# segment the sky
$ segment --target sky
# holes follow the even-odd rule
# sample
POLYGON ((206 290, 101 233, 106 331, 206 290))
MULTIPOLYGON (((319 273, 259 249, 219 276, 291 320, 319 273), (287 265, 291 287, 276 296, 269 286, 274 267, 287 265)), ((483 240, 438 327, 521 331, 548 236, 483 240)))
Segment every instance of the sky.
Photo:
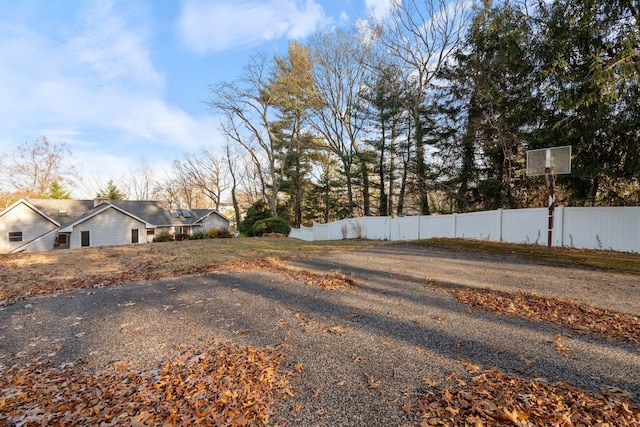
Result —
POLYGON ((93 197, 96 184, 105 184, 109 179, 120 180, 144 160, 158 174, 164 173, 172 162, 187 153, 195 153, 202 147, 223 148, 224 141, 218 129, 218 120, 204 103, 209 97, 208 86, 237 78, 250 57, 259 52, 284 56, 290 40, 303 41, 316 31, 351 26, 358 20, 386 14, 391 0, 0 0, 0 153, 9 154, 21 143, 46 137, 51 143, 65 143, 74 156, 68 161, 80 169, 85 183, 72 191, 74 197, 93 197))

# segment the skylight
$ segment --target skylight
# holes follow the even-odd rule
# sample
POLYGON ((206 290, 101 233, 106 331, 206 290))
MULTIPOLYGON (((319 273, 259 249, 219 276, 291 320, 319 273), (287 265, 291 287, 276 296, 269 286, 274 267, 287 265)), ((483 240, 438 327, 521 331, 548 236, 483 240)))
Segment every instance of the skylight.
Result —
POLYGON ((179 211, 177 210, 170 210, 170 216, 173 218, 178 218, 180 215, 179 211))
POLYGON ((192 216, 190 211, 186 210, 182 210, 182 215, 186 218, 191 218, 192 216))

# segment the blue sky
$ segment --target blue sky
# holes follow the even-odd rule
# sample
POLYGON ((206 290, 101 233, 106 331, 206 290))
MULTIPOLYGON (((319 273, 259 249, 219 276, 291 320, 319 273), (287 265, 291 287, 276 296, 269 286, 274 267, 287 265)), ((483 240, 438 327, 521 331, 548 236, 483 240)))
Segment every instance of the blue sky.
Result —
POLYGON ((288 40, 303 40, 317 30, 350 25, 371 14, 382 15, 392 0, 62 0, 0 0, 0 151, 10 153, 18 144, 45 136, 52 142, 65 142, 74 154, 73 162, 82 170, 86 182, 72 193, 77 197, 91 197, 94 185, 124 176, 145 158, 158 175, 185 152, 194 152, 203 146, 221 147, 224 143, 217 129, 217 120, 203 103, 208 97, 207 85, 236 78, 250 56, 260 51, 275 54, 286 54, 288 40))

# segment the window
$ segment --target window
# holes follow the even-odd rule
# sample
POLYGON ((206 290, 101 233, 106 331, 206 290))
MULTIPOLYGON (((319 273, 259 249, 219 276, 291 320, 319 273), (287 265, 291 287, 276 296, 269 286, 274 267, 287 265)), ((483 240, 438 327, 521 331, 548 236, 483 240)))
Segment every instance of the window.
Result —
POLYGON ((147 229, 147 235, 155 235, 155 229, 151 228, 147 229))
POLYGON ((132 229, 131 232, 131 242, 132 244, 139 243, 138 230, 139 229, 132 229))
POLYGON ((58 237, 58 238, 60 245, 68 245, 68 236, 65 234, 60 234, 58 237))
POLYGON ((179 226, 175 226, 177 227, 174 227, 175 231, 175 234, 183 234, 184 230, 185 232, 186 227, 179 226))
POLYGON ((9 232, 8 236, 9 238, 9 242, 22 242, 23 239, 22 232, 9 232))
POLYGON ((63 209, 61 209, 58 211, 58 215, 61 216, 66 216, 68 215, 67 210, 63 209))
POLYGON ((82 231, 81 234, 81 245, 82 247, 86 247, 90 246, 90 232, 88 231, 82 231))
POLYGON ((190 211, 188 210, 183 210, 181 211, 183 216, 183 217, 187 218, 191 218, 191 216, 192 216, 190 211))
POLYGON ((170 216, 173 218, 178 218, 180 215, 179 211, 177 210, 170 210, 170 216))

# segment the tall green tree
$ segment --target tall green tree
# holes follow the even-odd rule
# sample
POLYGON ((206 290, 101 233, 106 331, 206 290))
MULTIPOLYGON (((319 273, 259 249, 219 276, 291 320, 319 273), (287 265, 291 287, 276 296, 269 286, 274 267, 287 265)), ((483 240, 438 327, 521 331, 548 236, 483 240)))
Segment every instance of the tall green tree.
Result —
POLYGON ((397 68, 390 64, 386 64, 376 68, 376 72, 372 77, 372 82, 362 91, 361 96, 368 111, 369 129, 370 137, 368 141, 375 154, 376 160, 376 171, 378 175, 379 197, 378 215, 384 216, 392 214, 394 206, 394 196, 398 171, 397 155, 401 139, 405 136, 404 127, 406 120, 406 110, 403 105, 403 89, 397 68))
POLYGON ((640 97, 640 29, 637 1, 619 0, 560 0, 550 3, 541 3, 541 19, 545 24, 538 49, 541 65, 540 73, 547 100, 548 112, 544 129, 539 136, 542 145, 554 145, 559 141, 573 147, 574 161, 571 176, 561 180, 570 191, 573 203, 591 205, 637 203, 640 196, 637 186, 640 175, 640 133, 640 97), (630 197, 619 190, 622 184, 635 184, 635 197, 630 197))
POLYGON ((274 136, 280 146, 282 153, 280 161, 284 163, 285 181, 282 186, 282 190, 289 193, 293 202, 293 226, 299 226, 302 222, 302 207, 305 187, 309 187, 307 176, 311 170, 311 160, 308 153, 312 146, 314 139, 309 130, 306 122, 310 109, 316 108, 322 103, 315 85, 312 69, 314 62, 310 54, 310 48, 295 42, 290 42, 287 57, 276 57, 274 74, 268 87, 270 93, 273 99, 274 106, 278 109, 278 117, 271 125, 274 136))
POLYGON ((536 37, 529 18, 519 6, 505 1, 494 7, 488 0, 481 7, 475 10, 468 33, 451 66, 444 68, 440 77, 448 83, 442 90, 443 96, 439 96, 436 108, 442 116, 438 124, 434 143, 441 151, 441 156, 448 156, 448 173, 450 177, 447 190, 454 197, 457 211, 523 207, 520 191, 526 150, 532 141, 531 135, 540 125, 541 107, 536 87, 536 59, 530 45, 536 37))
POLYGON ((65 189, 61 182, 56 178, 54 178, 45 192, 41 196, 42 198, 55 199, 71 199, 70 192, 69 190, 65 189))
POLYGON ((127 198, 127 194, 126 194, 119 189, 113 180, 109 180, 105 188, 100 189, 97 194, 97 197, 102 197, 107 198, 111 200, 124 200, 127 198))

